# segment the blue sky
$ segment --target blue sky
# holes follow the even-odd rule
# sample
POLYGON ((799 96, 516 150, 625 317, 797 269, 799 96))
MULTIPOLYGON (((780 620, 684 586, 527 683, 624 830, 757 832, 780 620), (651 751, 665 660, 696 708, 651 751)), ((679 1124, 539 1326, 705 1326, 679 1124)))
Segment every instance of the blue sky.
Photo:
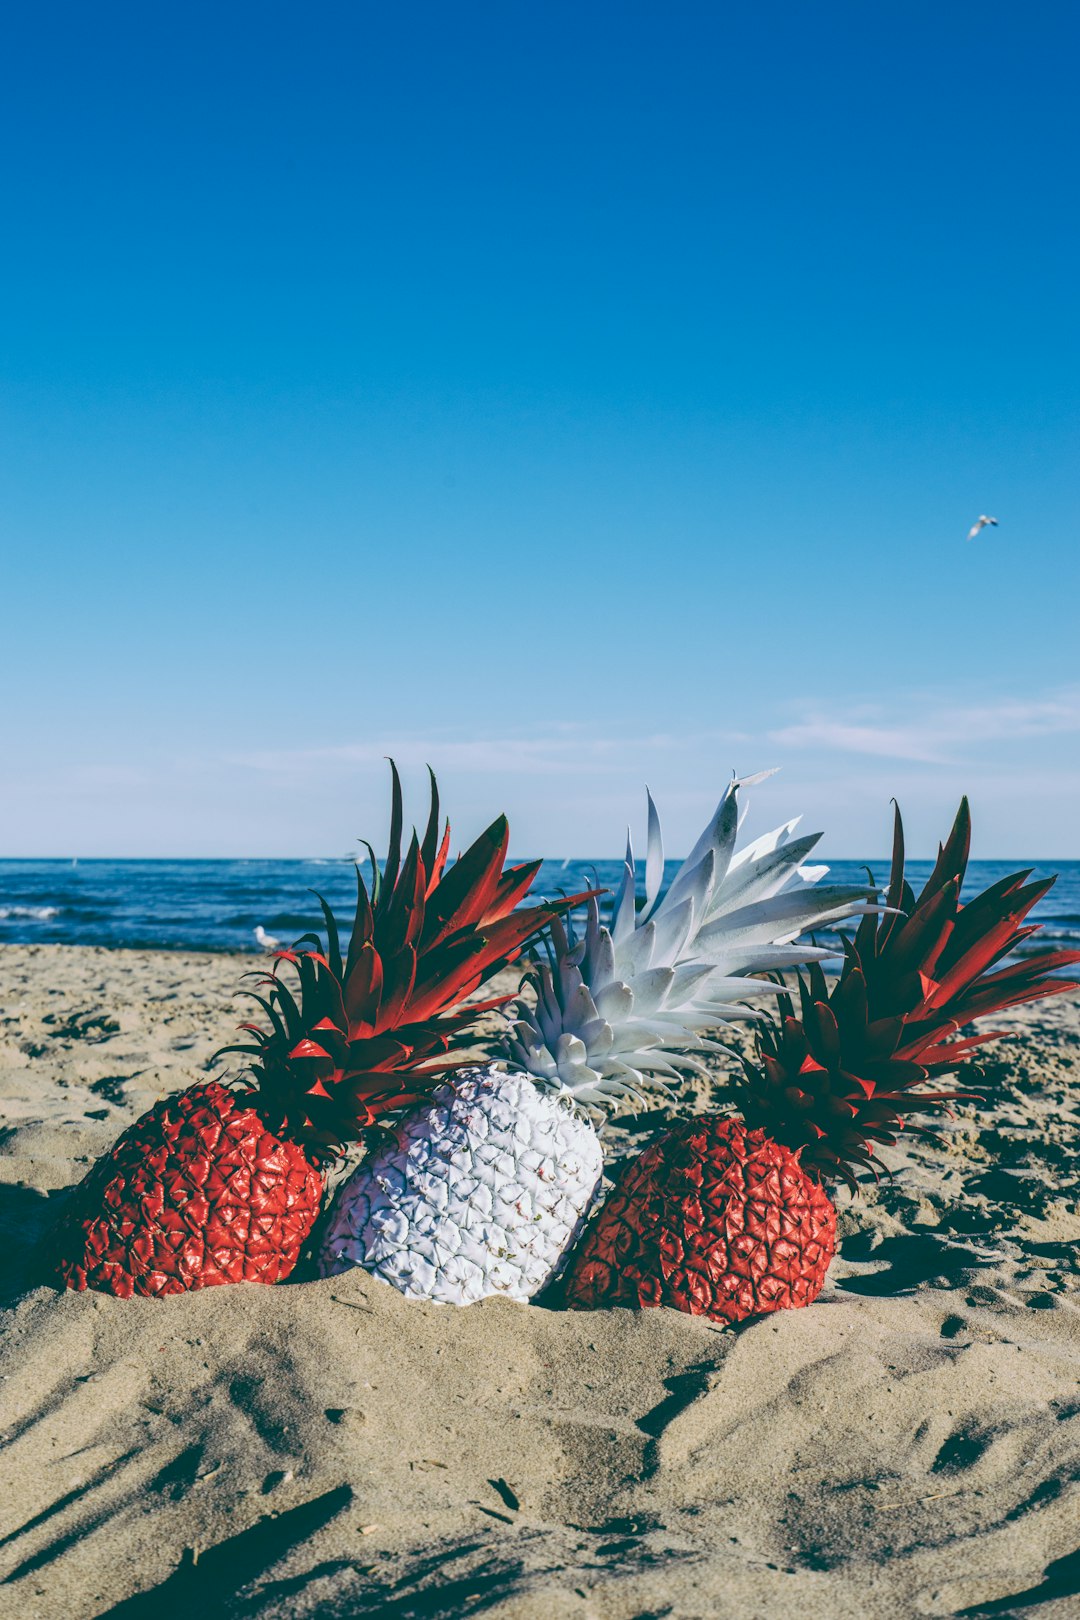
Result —
POLYGON ((972 793, 978 854, 1080 857, 1079 422, 1076 8, 1071 4, 639 4, 352 4, 27 7, 6 17, 0 63, 4 253, 0 257, 0 512, 3 589, 0 854, 300 854, 342 850, 385 825, 385 753, 396 752, 413 781, 431 758, 463 837, 505 807, 519 851, 611 855, 651 781, 675 852, 689 843, 730 769, 784 768, 759 795, 762 819, 807 811, 834 855, 878 854, 887 844, 890 795, 901 798, 916 853, 928 853, 964 789, 972 793), (965 531, 981 511, 1001 521, 969 546, 965 531))

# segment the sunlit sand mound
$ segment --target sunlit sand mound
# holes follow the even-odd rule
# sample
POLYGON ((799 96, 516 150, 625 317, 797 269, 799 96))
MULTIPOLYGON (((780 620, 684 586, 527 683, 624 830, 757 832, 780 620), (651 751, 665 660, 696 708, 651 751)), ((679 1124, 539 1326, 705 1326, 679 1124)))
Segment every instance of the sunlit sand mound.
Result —
MULTIPOLYGON (((1077 1087, 1080 1012, 1066 1000, 1012 1026, 1028 1032, 986 1066, 992 1106, 962 1109, 941 1143, 909 1145, 896 1179, 841 1210, 842 1250, 819 1303, 729 1332, 670 1311, 577 1313, 491 1301, 465 1310, 411 1303, 364 1272, 276 1287, 218 1288, 162 1302, 57 1293, 37 1280, 34 1243, 87 1163, 162 1091, 197 1080, 236 1016, 229 1000, 242 964, 223 958, 8 947, 0 953, 0 1083, 8 1120, 0 1165, 7 1314, 0 1370, 2 1611, 32 1619, 58 1616, 526 1616, 870 1616, 1034 1613, 1051 1620, 1076 1613, 1080 1440, 1080 1323, 1074 1258, 1080 1230, 1077 1087)), ((636 1150, 664 1120, 662 1111, 613 1132, 615 1151, 636 1150)), ((687 1098, 688 1109, 710 1100, 706 1086, 687 1098)))

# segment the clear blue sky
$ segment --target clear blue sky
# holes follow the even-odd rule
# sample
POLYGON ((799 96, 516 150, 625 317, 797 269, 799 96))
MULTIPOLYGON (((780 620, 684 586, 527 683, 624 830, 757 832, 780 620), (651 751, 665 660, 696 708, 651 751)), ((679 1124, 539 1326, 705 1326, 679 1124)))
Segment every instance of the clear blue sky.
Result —
POLYGON ((519 851, 614 854, 648 778, 662 804, 673 852, 686 847, 730 768, 784 767, 761 796, 761 818, 808 812, 838 856, 882 851, 894 792, 925 854, 967 788, 981 855, 1080 856, 1080 587, 1077 70, 1080 10, 1070 3, 683 3, 228 4, 9 7, 1 36, 0 511, 2 557, 0 854, 335 853, 385 825, 385 753, 436 762, 463 838, 505 807, 519 851), (969 546, 965 531, 982 511, 1001 521, 969 546))

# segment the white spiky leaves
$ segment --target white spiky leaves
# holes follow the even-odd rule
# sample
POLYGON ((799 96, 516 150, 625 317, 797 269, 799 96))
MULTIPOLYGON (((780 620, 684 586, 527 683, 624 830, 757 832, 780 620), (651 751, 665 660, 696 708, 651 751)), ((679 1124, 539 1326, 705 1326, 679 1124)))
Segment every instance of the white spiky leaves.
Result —
POLYGON ((611 931, 619 965, 635 962, 635 938, 654 922, 679 939, 676 958, 708 963, 723 974, 742 975, 783 969, 832 954, 809 945, 793 945, 802 933, 875 908, 874 885, 824 885, 827 866, 806 866, 805 860, 820 840, 822 833, 794 837, 800 818, 788 822, 736 852, 737 835, 746 811, 740 812, 739 793, 774 773, 766 772, 730 783, 708 823, 660 900, 664 863, 660 820, 649 792, 645 905, 639 914, 636 909, 636 868, 629 835, 623 878, 614 904, 611 931))
POLYGON ((520 1002, 518 1020, 506 1040, 509 1062, 528 1071, 541 1085, 564 1094, 588 1110, 625 1099, 644 1101, 648 1088, 663 1088, 685 1068, 701 1068, 697 1053, 722 1050, 704 1034, 734 1018, 752 1016, 751 1009, 736 1005, 736 998, 755 992, 775 993, 775 985, 723 978, 708 964, 664 961, 666 941, 654 928, 639 943, 636 962, 618 962, 611 932, 601 925, 596 900, 589 903, 585 936, 574 943, 558 919, 551 925, 552 961, 538 964, 530 975, 536 996, 535 1008, 520 1002))
POLYGON ((830 954, 825 949, 794 943, 803 932, 861 913, 872 906, 876 891, 870 886, 822 885, 829 868, 804 864, 821 835, 794 837, 797 821, 790 822, 736 852, 740 789, 762 779, 734 780, 662 899, 664 860, 660 819, 649 793, 644 906, 637 911, 635 862, 630 844, 609 927, 601 924, 598 902, 590 901, 583 938, 576 940, 556 921, 549 963, 537 963, 531 975, 537 1006, 522 1004, 507 1043, 508 1057, 544 1085, 591 1109, 627 1098, 637 1099, 687 1068, 701 1068, 699 1053, 722 1050, 704 1032, 756 1015, 746 1001, 778 993, 775 985, 752 975, 789 968, 830 954))

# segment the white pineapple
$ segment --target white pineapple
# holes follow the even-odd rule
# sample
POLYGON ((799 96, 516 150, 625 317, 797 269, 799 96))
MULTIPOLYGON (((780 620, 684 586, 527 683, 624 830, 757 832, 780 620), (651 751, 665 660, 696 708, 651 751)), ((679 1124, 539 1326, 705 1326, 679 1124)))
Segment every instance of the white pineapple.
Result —
POLYGON ((456 1071, 425 1106, 404 1119, 389 1144, 345 1182, 332 1211, 320 1251, 320 1272, 327 1276, 361 1264, 411 1297, 465 1305, 492 1294, 528 1301, 552 1279, 575 1243, 602 1180, 603 1155, 597 1132, 558 1093, 541 1089, 527 1074, 491 1064, 456 1071))
POLYGON ((817 885, 828 869, 801 865, 821 834, 795 840, 793 821, 735 854, 739 789, 757 778, 731 784, 705 830, 662 899, 663 855, 659 819, 650 794, 644 909, 635 912, 635 865, 630 845, 610 926, 602 926, 597 900, 590 901, 584 937, 576 941, 557 919, 551 930, 551 962, 533 966, 534 1008, 523 1002, 504 1044, 509 1067, 497 1061, 456 1071, 341 1188, 319 1251, 323 1276, 362 1265, 410 1296, 466 1305, 494 1293, 527 1302, 558 1276, 592 1207, 602 1179, 603 1154, 594 1118, 627 1099, 643 1102, 651 1088, 668 1089, 683 1067, 701 1067, 700 1053, 723 1050, 704 1033, 755 1014, 746 998, 777 994, 777 985, 746 975, 801 964, 829 953, 793 943, 803 930, 868 910, 874 889, 817 885))

